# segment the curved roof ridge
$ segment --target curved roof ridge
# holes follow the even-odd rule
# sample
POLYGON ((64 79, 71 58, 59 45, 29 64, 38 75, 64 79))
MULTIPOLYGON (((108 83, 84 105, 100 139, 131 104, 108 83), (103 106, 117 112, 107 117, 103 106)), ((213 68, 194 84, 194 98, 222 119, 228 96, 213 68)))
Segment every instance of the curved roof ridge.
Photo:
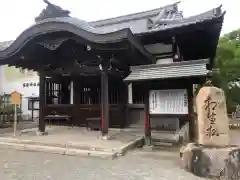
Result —
POLYGON ((131 20, 140 19, 144 18, 151 17, 158 15, 160 11, 164 8, 170 7, 175 5, 179 3, 181 1, 170 4, 157 8, 134 13, 124 15, 110 18, 98 20, 89 22, 92 25, 96 27, 99 27, 107 25, 115 24, 120 23, 131 20))
MULTIPOLYGON (((223 11, 221 9, 222 5, 219 6, 203 13, 185 18, 173 20, 163 20, 159 22, 160 23, 153 27, 150 26, 149 30, 145 32, 141 32, 137 34, 147 34, 153 32, 165 30, 169 29, 176 28, 189 25, 203 22, 221 18, 225 16, 226 11, 221 12, 223 11)), ((149 21, 148 22, 149 24, 149 21)))
POLYGON ((150 31, 153 30, 155 30, 163 28, 167 28, 168 26, 185 23, 187 22, 191 23, 192 22, 198 22, 204 20, 211 19, 215 17, 218 17, 224 14, 226 12, 222 12, 221 7, 223 6, 221 5, 217 7, 204 12, 200 14, 195 15, 183 18, 173 19, 158 19, 154 21, 149 19, 147 23, 148 23, 148 27, 150 31))

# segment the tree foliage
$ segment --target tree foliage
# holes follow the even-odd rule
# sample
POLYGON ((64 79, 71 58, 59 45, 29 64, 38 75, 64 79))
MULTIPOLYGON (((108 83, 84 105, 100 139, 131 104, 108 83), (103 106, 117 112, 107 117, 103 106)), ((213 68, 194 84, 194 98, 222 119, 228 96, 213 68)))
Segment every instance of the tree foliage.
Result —
POLYGON ((214 69, 212 81, 213 85, 222 88, 225 92, 227 99, 228 108, 232 107, 238 104, 240 104, 240 29, 238 29, 226 34, 220 38, 217 50, 216 58, 214 63, 214 69))

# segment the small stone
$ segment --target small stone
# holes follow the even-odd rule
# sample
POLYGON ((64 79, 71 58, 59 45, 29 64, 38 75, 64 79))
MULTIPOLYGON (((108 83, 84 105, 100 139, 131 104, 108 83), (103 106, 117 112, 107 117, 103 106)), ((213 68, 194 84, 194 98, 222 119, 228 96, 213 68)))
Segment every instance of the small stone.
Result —
POLYGON ((235 179, 239 179, 240 177, 240 148, 236 148, 229 152, 228 156, 225 160, 225 165, 221 172, 220 173, 221 178, 223 179, 230 180, 235 179))
POLYGON ((48 132, 47 131, 43 132, 40 131, 36 131, 36 135, 39 136, 49 135, 48 134, 48 132))
POLYGON ((143 150, 149 152, 153 151, 153 146, 146 145, 142 147, 143 150))
POLYGON ((105 136, 101 136, 101 139, 104 140, 109 140, 110 138, 111 137, 107 135, 105 136))
POLYGON ((182 161, 182 164, 181 164, 184 169, 190 172, 193 172, 193 164, 194 152, 193 154, 194 149, 200 148, 198 147, 193 143, 190 143, 188 144, 187 145, 182 147, 180 150, 180 157, 182 161))

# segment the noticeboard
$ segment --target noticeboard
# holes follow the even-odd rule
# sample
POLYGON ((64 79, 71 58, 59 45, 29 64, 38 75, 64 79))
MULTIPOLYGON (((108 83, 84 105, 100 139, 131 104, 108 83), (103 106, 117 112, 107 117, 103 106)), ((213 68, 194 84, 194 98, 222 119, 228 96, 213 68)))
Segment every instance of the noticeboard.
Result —
POLYGON ((185 89, 171 89, 169 90, 151 90, 149 93, 149 110, 150 114, 188 114, 188 101, 187 90, 185 89))

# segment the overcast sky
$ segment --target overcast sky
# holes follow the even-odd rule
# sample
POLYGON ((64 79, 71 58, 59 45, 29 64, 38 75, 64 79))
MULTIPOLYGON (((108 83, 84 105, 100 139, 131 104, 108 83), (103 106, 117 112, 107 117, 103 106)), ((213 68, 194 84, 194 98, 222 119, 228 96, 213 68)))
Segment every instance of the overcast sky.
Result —
MULTIPOLYGON (((175 0, 49 0, 54 4, 58 5, 65 9, 71 10, 71 15, 78 18, 86 21, 90 21, 108 18, 152 9, 176 2, 175 0)), ((42 0, 0 0, 0 20, 1 24, 0 33, 0 41, 11 40, 15 39, 19 34, 27 28, 34 23, 34 18, 39 15, 42 9, 46 6, 42 0)), ((227 11, 224 22, 222 34, 235 29, 240 28, 240 19, 239 21, 240 13, 239 9, 240 7, 240 0, 182 0, 179 6, 180 10, 184 12, 185 17, 198 14, 205 11, 218 6, 218 5, 223 4, 223 9, 227 11)))

